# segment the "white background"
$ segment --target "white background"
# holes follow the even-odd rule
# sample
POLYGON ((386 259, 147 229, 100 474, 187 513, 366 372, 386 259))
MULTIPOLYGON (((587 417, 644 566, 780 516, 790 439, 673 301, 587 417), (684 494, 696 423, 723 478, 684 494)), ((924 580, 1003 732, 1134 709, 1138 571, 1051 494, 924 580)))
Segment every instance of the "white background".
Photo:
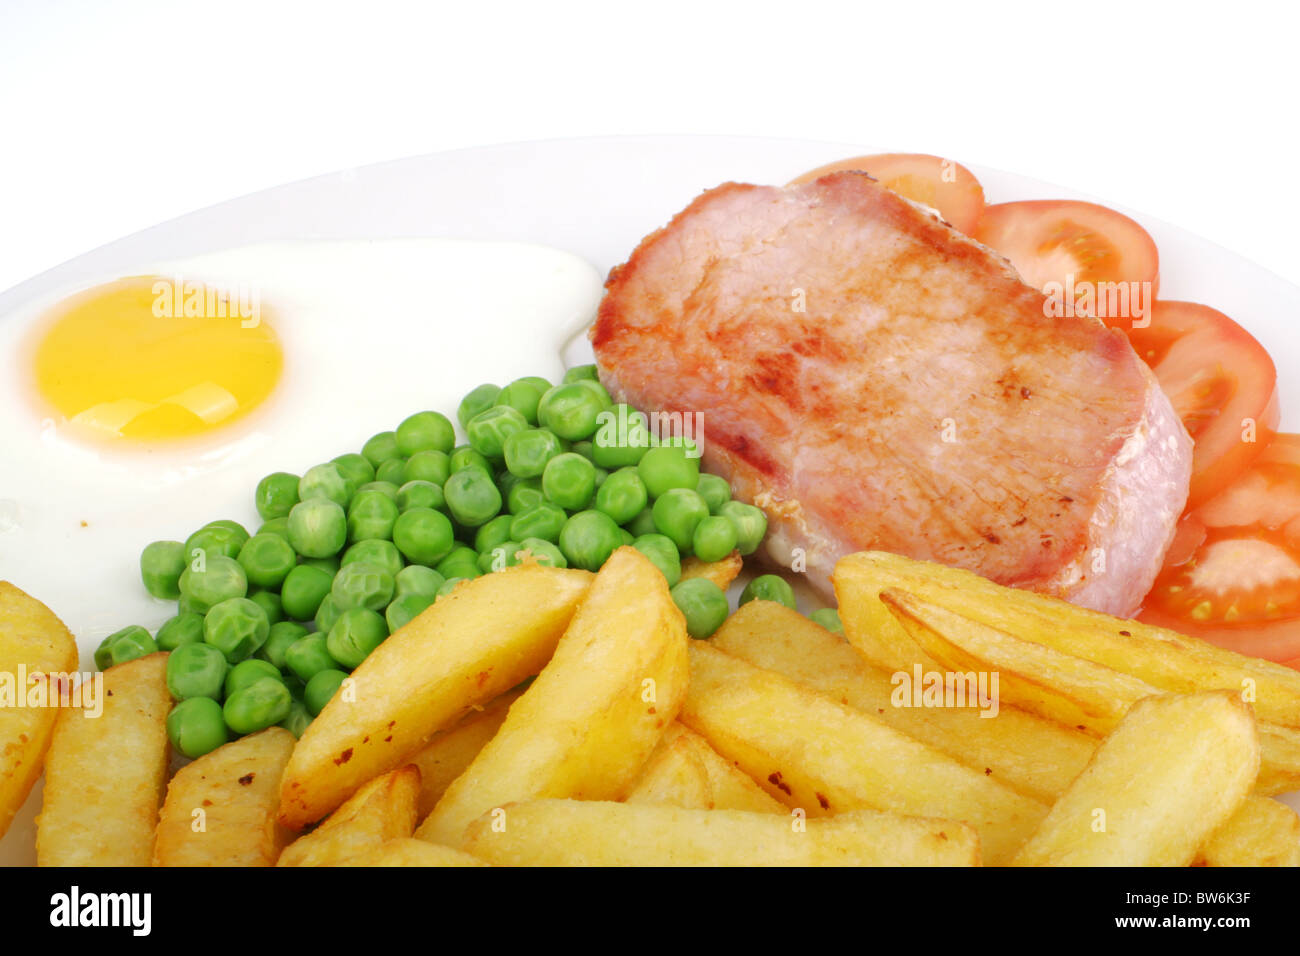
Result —
POLYGON ((1284 4, 1002 3, 706 2, 482 4, 325 3, 0 0, 0 290, 114 238, 223 199, 307 176, 418 153, 514 140, 628 133, 750 134, 855 142, 902 151, 930 152, 1059 182, 1189 229, 1300 283, 1300 188, 1295 150, 1300 80, 1295 30, 1284 4))

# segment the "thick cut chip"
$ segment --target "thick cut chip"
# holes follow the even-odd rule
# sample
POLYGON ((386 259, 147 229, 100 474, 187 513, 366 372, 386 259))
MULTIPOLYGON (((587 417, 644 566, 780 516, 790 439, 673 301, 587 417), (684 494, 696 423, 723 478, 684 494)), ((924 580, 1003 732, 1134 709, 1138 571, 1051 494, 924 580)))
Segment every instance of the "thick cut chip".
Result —
POLYGON ((495 698, 542 669, 594 577, 585 571, 553 568, 530 562, 464 582, 387 639, 352 673, 352 694, 335 696, 301 736, 282 781, 281 822, 297 830, 331 812, 367 781, 410 761, 433 734, 452 725, 472 709, 495 698))
POLYGON ((449 789, 416 834, 421 838, 457 846, 471 820, 508 802, 543 797, 568 797, 592 800, 624 799, 642 766, 677 713, 686 689, 688 674, 685 621, 671 598, 663 574, 636 549, 622 546, 604 564, 548 664, 513 706, 500 730, 449 789))
POLYGON ((671 805, 687 809, 713 809, 713 797, 707 771, 701 758, 688 741, 675 737, 671 740, 664 739, 649 758, 626 798, 627 802, 671 805))
POLYGON ((171 756, 166 721, 172 702, 165 680, 167 653, 155 653, 112 667, 103 674, 103 712, 94 717, 96 709, 62 709, 46 759, 43 805, 37 828, 37 859, 40 866, 150 866, 156 831, 171 756))
POLYGON ((491 865, 463 851, 409 837, 391 840, 374 849, 350 858, 339 865, 357 867, 482 867, 491 865))
POLYGON ((340 864, 358 855, 377 849, 392 840, 410 837, 416 825, 416 807, 420 786, 419 771, 413 764, 383 775, 365 785, 319 826, 285 848, 278 861, 280 866, 328 866, 340 864))
POLYGON ((497 732, 504 721, 510 707, 523 691, 511 691, 496 698, 481 710, 471 711, 455 725, 434 735, 426 746, 411 757, 411 763, 419 768, 421 775, 421 789, 418 805, 419 818, 423 819, 430 813, 449 785, 469 766, 480 751, 497 732))
POLYGON ((1217 830, 1202 850, 1200 856, 1205 865, 1215 867, 1300 867, 1300 817, 1289 807, 1275 800, 1254 795, 1247 799, 1230 819, 1217 830))

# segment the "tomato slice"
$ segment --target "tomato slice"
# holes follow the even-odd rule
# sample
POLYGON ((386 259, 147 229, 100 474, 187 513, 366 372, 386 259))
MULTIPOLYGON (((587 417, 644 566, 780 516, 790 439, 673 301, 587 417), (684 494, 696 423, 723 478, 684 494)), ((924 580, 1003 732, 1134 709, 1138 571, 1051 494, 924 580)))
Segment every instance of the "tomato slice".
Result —
POLYGON ((953 161, 926 154, 891 153, 856 157, 828 164, 797 177, 790 184, 809 182, 829 173, 847 170, 866 172, 887 188, 911 200, 936 210, 943 219, 959 231, 972 235, 984 209, 985 203, 982 186, 968 169, 953 161))
POLYGON ((1162 300, 1153 307, 1148 328, 1126 330, 1135 350, 1152 368, 1162 388, 1194 441, 1193 470, 1187 508, 1195 508, 1225 489, 1248 468, 1267 445, 1279 421, 1275 364, 1261 344, 1234 320, 1207 305, 1162 300))
POLYGON ((1295 663, 1300 656, 1300 435, 1278 435, 1240 480, 1182 520, 1175 539, 1184 543, 1172 549, 1139 616, 1141 620, 1201 638, 1250 656, 1295 663), (1188 552, 1187 543, 1199 537, 1200 541, 1188 552))
POLYGON ((1057 300, 1069 314, 1093 315, 1116 327, 1145 324, 1158 290, 1158 249, 1149 234, 1134 220, 1108 208, 1088 202, 1060 200, 1037 200, 988 205, 973 236, 1008 259, 1025 282, 1057 300))

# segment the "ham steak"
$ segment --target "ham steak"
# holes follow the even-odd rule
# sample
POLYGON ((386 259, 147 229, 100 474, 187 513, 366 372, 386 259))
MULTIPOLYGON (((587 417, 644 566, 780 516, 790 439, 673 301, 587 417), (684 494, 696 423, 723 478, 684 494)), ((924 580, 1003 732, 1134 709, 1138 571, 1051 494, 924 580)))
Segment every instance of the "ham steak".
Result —
POLYGON ((1138 608, 1162 561, 1187 495, 1192 442, 1150 372, 1121 334, 1088 317, 1055 315, 1003 258, 861 174, 846 172, 785 188, 728 183, 704 193, 612 271, 591 337, 602 382, 617 399, 648 411, 698 413, 703 424, 704 465, 729 479, 736 496, 764 507, 770 518, 768 553, 785 567, 806 568, 811 583, 826 594, 835 560, 855 550, 884 550, 969 569, 1003 584, 1049 593, 1098 610, 1127 616, 1138 608))

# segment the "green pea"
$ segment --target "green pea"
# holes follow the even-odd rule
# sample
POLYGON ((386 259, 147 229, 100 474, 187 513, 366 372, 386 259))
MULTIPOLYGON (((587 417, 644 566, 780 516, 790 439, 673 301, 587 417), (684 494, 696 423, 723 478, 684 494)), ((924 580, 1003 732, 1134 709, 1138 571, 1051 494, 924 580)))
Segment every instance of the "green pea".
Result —
POLYGON ((699 459, 687 456, 686 449, 679 446, 667 445, 649 448, 641 458, 637 466, 640 476, 644 482, 651 497, 657 499, 672 489, 688 489, 694 492, 699 480, 699 459))
POLYGON ((178 613, 197 613, 201 615, 206 613, 207 606, 196 601, 182 592, 177 604, 178 613))
POLYGON ((391 483, 400 486, 405 480, 405 471, 406 459, 402 457, 387 459, 379 464, 376 469, 375 479, 391 483))
POLYGON ((729 483, 724 479, 716 475, 704 473, 700 475, 695 489, 705 501, 712 515, 718 515, 721 509, 731 498, 731 491, 729 483))
POLYGON ((336 457, 332 461, 353 492, 361 486, 375 479, 375 467, 364 455, 355 453, 347 453, 336 457))
POLYGON ((471 467, 478 468, 492 477, 493 471, 492 466, 486 457, 467 444, 460 446, 453 450, 449 462, 451 474, 471 467))
POLYGON ((671 488, 656 499, 652 509, 656 527, 660 533, 669 537, 683 554, 690 553, 696 528, 701 521, 709 516, 707 504, 693 488, 671 488))
POLYGON ((324 571, 329 574, 332 578, 337 572, 341 566, 341 555, 336 554, 321 558, 309 558, 300 555, 298 564, 314 567, 324 571))
POLYGON ((422 480, 414 480, 404 483, 398 491, 396 501, 399 511, 404 511, 415 508, 443 509, 446 503, 444 491, 441 485, 422 480))
POLYGON ((387 607, 385 613, 385 620, 390 633, 395 632, 415 618, 434 602, 436 594, 436 588, 433 594, 426 594, 408 593, 394 599, 387 607))
POLYGON ((347 517, 348 541, 355 542, 373 539, 383 540, 390 538, 399 513, 399 507, 395 501, 379 491, 358 492, 348 508, 347 517))
POLYGON ((489 460, 500 460, 504 454, 504 443, 510 434, 526 430, 530 427, 526 418, 515 409, 509 406, 494 406, 474 416, 465 428, 471 447, 489 460))
POLYGON ((609 516, 600 511, 588 510, 577 513, 568 519, 560 535, 559 546, 570 566, 597 572, 621 542, 619 528, 609 516))
POLYGON ((537 537, 526 537, 520 541, 519 550, 529 552, 530 556, 539 563, 548 566, 562 568, 568 567, 567 559, 557 545, 548 540, 537 537))
POLYGON ((283 671, 287 667, 286 654, 289 647, 298 640, 308 634, 307 628, 297 622, 289 621, 282 621, 271 625, 267 640, 256 654, 256 658, 270 663, 278 670, 283 671))
POLYGON ((597 379, 579 379, 577 382, 571 383, 585 387, 599 400, 603 409, 608 409, 612 407, 614 403, 609 393, 597 379))
POLYGON ((572 442, 569 450, 574 453, 579 454, 595 463, 593 446, 593 442, 589 440, 580 440, 582 441, 572 442))
POLYGON ((394 589, 393 578, 385 569, 377 565, 360 562, 343 565, 334 579, 331 592, 337 607, 344 611, 360 607, 376 611, 381 610, 392 600, 394 589))
POLYGON ((648 504, 648 492, 636 469, 632 467, 625 467, 613 473, 599 488, 596 495, 595 504, 596 509, 608 514, 617 524, 622 525, 632 521, 648 504))
POLYGON ((436 565, 436 570, 444 579, 459 578, 470 578, 478 576, 477 563, 478 554, 474 549, 460 544, 449 554, 436 565))
POLYGON ((476 528, 499 513, 502 503, 501 493, 490 476, 474 467, 454 473, 445 483, 444 492, 448 509, 457 522, 469 528, 476 528))
POLYGON ((542 395, 551 388, 554 383, 542 376, 524 376, 515 381, 532 384, 542 395))
POLYGON ((718 514, 731 520, 737 531, 737 547, 741 555, 749 555, 755 552, 765 536, 767 528, 767 521, 765 513, 757 507, 737 501, 728 501, 719 508, 718 514))
POLYGON ((228 697, 222 709, 225 722, 230 729, 238 734, 251 734, 278 723, 289 715, 292 703, 290 691, 281 680, 267 677, 257 681, 228 697))
POLYGON ((581 382, 577 382, 555 386, 542 396, 538 409, 538 420, 541 425, 560 437, 572 441, 589 439, 596 433, 598 425, 597 417, 607 406, 596 393, 581 382))
POLYGON ((598 428, 592 439, 592 459, 598 466, 612 469, 637 465, 652 444, 646 417, 640 412, 625 404, 620 404, 601 412, 598 418, 598 428))
POLYGON ((228 697, 263 678, 269 677, 278 681, 283 681, 279 670, 269 661, 251 658, 234 665, 228 670, 223 687, 225 696, 228 697))
POLYGON ((648 534, 658 534, 653 518, 653 512, 650 507, 646 507, 633 518, 626 526, 627 530, 637 538, 648 534))
POLYGON ((783 578, 774 574, 764 574, 754 578, 744 587, 738 604, 743 605, 753 600, 768 600, 780 603, 793 610, 797 610, 797 602, 791 585, 783 578))
POLYGON ((318 632, 326 635, 341 614, 341 610, 337 605, 331 593, 326 595, 322 601, 314 618, 314 623, 318 632))
POLYGON ((501 391, 500 387, 494 384, 483 384, 478 386, 466 395, 461 401, 457 410, 457 417, 462 429, 467 429, 470 421, 480 413, 492 407, 501 391))
POLYGON ((389 481, 383 481, 375 480, 364 484, 358 488, 358 495, 365 492, 379 492, 395 502, 396 503, 399 487, 396 483, 389 481))
POLYGON ((328 651, 327 636, 317 632, 300 638, 285 651, 285 662, 289 670, 301 680, 308 681, 316 673, 322 670, 336 667, 336 662, 328 651))
POLYGON ((290 511, 288 522, 289 542, 300 555, 312 558, 326 558, 337 554, 346 543, 348 528, 346 513, 339 502, 323 497, 304 499, 290 511))
POLYGON ((736 548, 737 538, 735 527, 731 521, 722 516, 709 516, 703 518, 696 526, 692 540, 692 550, 699 559, 706 562, 720 561, 725 558, 736 548))
POLYGON ((203 615, 192 612, 178 614, 168 620, 156 631, 155 640, 159 649, 170 652, 184 644, 201 642, 203 638, 203 615))
POLYGON ((300 738, 313 719, 304 702, 296 698, 292 698, 290 711, 286 718, 280 722, 280 726, 290 731, 296 738, 300 738))
POLYGON ((220 698, 229 664, 220 650, 206 643, 193 643, 180 646, 168 655, 166 666, 166 683, 171 696, 178 701, 197 697, 220 698))
POLYGON ((401 455, 408 458, 420 451, 431 449, 447 453, 451 451, 455 444, 455 434, 453 424, 443 415, 435 411, 423 411, 410 416, 400 423, 396 430, 396 438, 398 450, 401 455))
POLYGON ((567 520, 567 515, 563 509, 555 505, 544 502, 519 514, 510 516, 509 532, 507 537, 522 542, 529 538, 543 539, 553 543, 559 541, 559 535, 567 520))
POLYGON ((141 553, 140 564, 142 581, 149 594, 156 598, 175 601, 180 596, 179 579, 187 564, 186 553, 183 542, 162 540, 149 543, 141 553))
POLYGON ((159 646, 146 629, 137 625, 131 625, 111 634, 102 641, 95 654, 96 665, 102 670, 115 665, 127 662, 157 651, 159 646))
POLYGON ((298 556, 289 542, 279 535, 260 533, 249 538, 239 553, 238 562, 243 569, 248 583, 261 588, 278 588, 296 564, 298 556))
POLYGON ((230 663, 236 663, 252 655, 267 640, 270 625, 266 614, 262 607, 248 598, 232 598, 212 606, 204 620, 204 641, 221 651, 230 663))
POLYGON ((543 393, 549 389, 549 385, 545 388, 540 388, 536 382, 528 379, 519 379, 504 387, 494 401, 494 406, 510 406, 521 414, 530 425, 538 424, 538 406, 543 393))
POLYGON ((681 566, 680 553, 671 539, 656 532, 641 535, 635 538, 632 545, 652 562, 664 575, 670 588, 677 584, 681 576, 681 566))
POLYGON ((844 629, 837 609, 827 607, 813 611, 809 616, 810 620, 827 630, 838 635, 844 635, 844 629))
POLYGON ((584 380, 598 380, 597 367, 593 364, 586 364, 572 367, 566 370, 562 381, 566 384, 575 383, 584 380))
POLYGON ((280 622, 284 619, 283 603, 280 596, 277 592, 266 589, 250 589, 247 598, 262 608, 270 625, 280 622))
POLYGON ((366 441, 362 448, 361 453, 376 470, 383 463, 389 460, 401 457, 397 444, 395 431, 385 431, 376 434, 366 441))
POLYGON ((248 583, 243 567, 234 558, 219 555, 208 555, 204 561, 195 560, 182 574, 179 581, 179 588, 183 598, 188 598, 190 609, 204 614, 215 605, 227 599, 246 596, 248 583))
POLYGON ((298 621, 311 620, 316 614, 321 602, 330 591, 333 577, 328 571, 308 564, 300 564, 291 570, 282 584, 281 593, 282 606, 287 616, 298 621))
POLYGON ((184 544, 184 555, 187 560, 197 559, 196 551, 202 552, 204 557, 210 558, 217 555, 234 559, 249 537, 248 532, 233 522, 219 524, 215 523, 204 526, 189 537, 184 544))
POLYGON ((330 656, 344 668, 355 669, 389 635, 385 619, 375 611, 364 608, 351 608, 343 611, 328 633, 327 646, 330 656))
POLYGON ((636 538, 625 528, 621 527, 619 528, 620 540, 620 546, 630 546, 636 538))
POLYGON ((570 452, 553 457, 547 464, 542 476, 542 489, 546 498, 557 506, 573 511, 584 509, 591 501, 596 487, 596 468, 591 462, 579 455, 570 452))
POLYGON ((519 562, 517 554, 521 546, 518 542, 507 540, 498 543, 491 549, 480 553, 478 563, 479 571, 485 574, 503 570, 508 567, 516 566, 519 562))
POLYGON ((407 595, 416 595, 434 597, 445 580, 444 576, 434 569, 420 565, 411 565, 401 569, 395 577, 395 601, 407 595))
POLYGON ((260 517, 265 521, 287 516, 292 507, 299 501, 299 490, 300 476, 285 472, 275 472, 264 477, 258 484, 255 491, 255 507, 260 517))
POLYGON ((475 535, 474 547, 481 555, 486 552, 511 539, 510 530, 514 519, 508 513, 494 518, 479 527, 475 535))
POLYGON ((507 510, 512 514, 519 514, 532 509, 546 502, 546 497, 542 489, 542 483, 540 478, 516 479, 506 491, 506 502, 507 510))
POLYGON ((434 449, 427 449, 411 455, 407 460, 403 475, 405 483, 417 480, 430 482, 441 486, 451 474, 450 457, 447 453, 434 449))
POLYGON ((166 722, 168 736, 174 749, 188 758, 199 758, 225 744, 229 736, 221 705, 211 697, 201 696, 183 700, 176 704, 169 713, 166 722))
POLYGON ((343 671, 335 669, 327 669, 318 672, 308 681, 304 693, 304 703, 311 715, 318 715, 329 701, 333 698, 349 675, 343 671))
POLYGON ((428 565, 433 565, 450 552, 455 542, 454 530, 447 516, 436 510, 424 508, 412 508, 400 514, 393 527, 393 542, 405 558, 412 563, 428 565))
POLYGON ((363 563, 376 565, 387 572, 389 576, 395 578, 405 565, 401 553, 391 541, 373 539, 359 542, 351 547, 345 552, 339 570, 353 563, 363 563))
POLYGON ((708 639, 718 629, 727 618, 729 611, 726 595, 718 585, 706 578, 698 577, 681 581, 671 589, 671 596, 685 618, 687 630, 691 637, 698 639, 708 639))
POLYGON ((522 478, 538 477, 542 474, 548 462, 561 453, 559 439, 547 429, 534 428, 512 433, 506 438, 503 448, 505 464, 510 473, 522 478))
MULTIPOLYGON (((468 580, 471 578, 453 577, 447 579, 439 589, 438 593, 435 600, 440 599, 452 593, 455 589, 462 581, 468 580)), ((475 569, 475 576, 479 575, 477 569, 475 569)))
POLYGON ((288 539, 288 521, 287 516, 274 518, 263 523, 257 530, 256 534, 273 534, 281 536, 287 541, 288 539))
MULTIPOLYGON (((332 461, 313 466, 306 471, 300 480, 298 490, 300 504, 318 498, 324 498, 342 507, 346 506, 360 483, 353 483, 346 478, 338 465, 332 461)), ((292 513, 299 506, 295 505, 290 511, 290 522, 292 527, 292 513)))

